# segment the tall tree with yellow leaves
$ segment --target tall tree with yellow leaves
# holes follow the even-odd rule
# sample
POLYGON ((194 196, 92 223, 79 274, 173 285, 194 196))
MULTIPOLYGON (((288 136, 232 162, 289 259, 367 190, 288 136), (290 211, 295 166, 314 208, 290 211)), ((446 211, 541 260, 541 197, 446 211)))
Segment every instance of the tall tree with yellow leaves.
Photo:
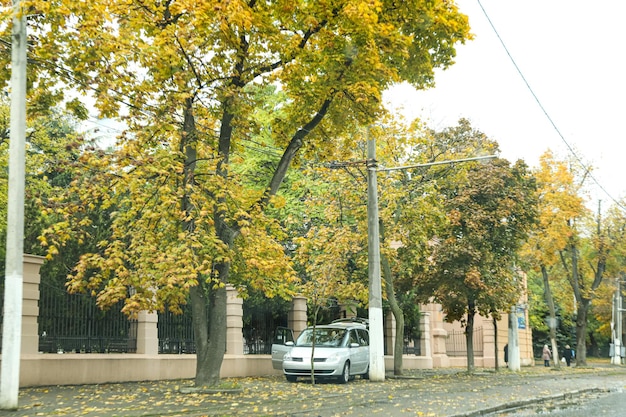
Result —
POLYGON ((31 85, 58 95, 69 88, 91 95, 102 116, 123 116, 129 128, 111 155, 94 148, 84 156, 84 176, 73 184, 72 197, 63 208, 67 220, 50 229, 43 241, 54 255, 69 235, 89 239, 89 221, 81 215, 83 206, 118 207, 112 218, 112 239, 99 242, 99 251, 83 256, 67 284, 71 290, 94 292, 103 306, 125 298, 127 313, 169 305, 174 308, 191 296, 197 352, 196 385, 217 384, 225 346, 226 285, 249 283, 273 294, 285 294, 294 275, 275 237, 275 223, 264 214, 280 187, 290 165, 303 153, 323 158, 333 153, 334 137, 374 120, 382 112, 381 92, 394 82, 407 81, 420 89, 432 85, 434 69, 452 65, 456 45, 469 38, 469 24, 453 1, 333 0, 312 2, 304 0, 167 0, 150 2, 142 0, 96 0, 88 2, 69 0, 34 0, 26 2, 31 12, 31 85), (235 169, 254 134, 267 128, 280 151, 271 177, 261 193, 247 189, 235 169), (252 115, 261 103, 254 87, 278 84, 287 97, 270 126, 259 126, 252 115), (230 276, 233 259, 245 259, 237 278, 230 276))
POLYGON ((551 344, 556 366, 559 367, 558 356, 559 349, 556 338, 557 319, 554 299, 551 287, 551 272, 555 270, 562 271, 559 267, 561 262, 559 254, 566 249, 569 241, 573 238, 574 230, 571 225, 574 221, 586 215, 587 209, 581 191, 580 184, 576 184, 574 175, 565 161, 556 160, 551 152, 546 152, 541 156, 539 168, 534 172, 537 180, 538 206, 538 225, 532 231, 522 251, 524 257, 532 268, 536 269, 542 276, 544 291, 544 299, 547 305, 549 317, 547 319, 551 344))

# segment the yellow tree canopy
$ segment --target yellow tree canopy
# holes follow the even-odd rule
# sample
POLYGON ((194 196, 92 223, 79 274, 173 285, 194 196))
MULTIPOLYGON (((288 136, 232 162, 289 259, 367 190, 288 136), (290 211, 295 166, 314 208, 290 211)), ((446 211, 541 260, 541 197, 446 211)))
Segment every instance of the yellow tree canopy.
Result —
MULTIPOLYGON (((93 0, 32 0, 24 3, 29 13, 31 93, 61 99, 67 89, 90 95, 101 115, 124 117, 129 131, 120 137, 114 154, 89 149, 78 168, 82 173, 73 184, 73 200, 61 202, 52 210, 63 219, 42 239, 53 255, 67 238, 89 239, 90 224, 84 210, 110 210, 114 228, 112 240, 100 243, 100 252, 83 256, 69 287, 99 294, 102 305, 124 298, 128 285, 137 291, 126 307, 131 311, 150 306, 154 297, 176 304, 182 300, 187 289, 198 284, 197 275, 215 278, 220 286, 229 281, 228 272, 231 261, 256 254, 278 256, 281 262, 267 263, 260 259, 243 261, 256 273, 275 276, 274 283, 294 279, 276 241, 277 231, 262 214, 300 151, 325 159, 336 150, 335 136, 381 115, 381 92, 391 84, 405 80, 422 89, 433 84, 434 69, 452 65, 456 46, 470 37, 468 22, 451 0, 380 1, 376 0, 287 1, 93 0), (256 134, 268 132, 281 155, 263 193, 248 189, 232 167, 245 161, 244 151, 256 134), (273 84, 286 96, 268 124, 261 124, 252 116, 267 98, 257 91, 273 84)), ((282 291, 276 286, 265 289, 276 294, 282 291)))

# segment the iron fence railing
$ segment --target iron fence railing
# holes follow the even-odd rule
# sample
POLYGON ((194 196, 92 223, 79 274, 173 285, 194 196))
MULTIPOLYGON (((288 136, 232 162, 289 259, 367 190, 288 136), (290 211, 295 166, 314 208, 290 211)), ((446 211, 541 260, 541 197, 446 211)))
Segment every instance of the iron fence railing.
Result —
MULTIPOLYGON (((466 335, 464 330, 454 330, 449 332, 446 341, 446 351, 447 355, 452 357, 467 356, 467 348, 466 335)), ((483 356, 483 336, 482 327, 476 327, 473 332, 473 351, 475 356, 483 356)))
POLYGON ((243 328, 244 354, 271 354, 271 346, 277 328, 282 327, 287 327, 287 311, 281 311, 277 308, 267 301, 263 303, 248 303, 244 300, 243 308, 244 312, 244 324, 243 328))
POLYGON ((110 353, 114 352, 127 353, 136 352, 137 342, 137 321, 129 319, 121 310, 123 301, 104 311, 97 306, 94 298, 85 294, 68 294, 65 289, 42 282, 40 288, 39 315, 38 319, 39 339, 39 351, 46 353, 66 352, 87 353, 110 353))
POLYGON ((196 353, 192 321, 191 308, 189 304, 180 305, 183 314, 176 314, 166 309, 164 312, 159 312, 157 324, 159 345, 158 352, 164 354, 192 354, 196 353))
POLYGON ((405 327, 404 332, 404 341, 403 354, 410 355, 421 356, 421 345, 420 341, 421 337, 421 332, 417 329, 405 327))

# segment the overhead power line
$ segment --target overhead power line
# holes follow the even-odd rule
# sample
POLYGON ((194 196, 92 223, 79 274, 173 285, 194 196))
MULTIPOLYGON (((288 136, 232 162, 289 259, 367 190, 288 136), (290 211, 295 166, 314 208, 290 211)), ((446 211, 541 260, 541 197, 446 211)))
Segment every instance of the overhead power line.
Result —
POLYGON ((591 173, 591 169, 587 166, 568 142, 539 99, 516 62, 485 9, 480 0, 476 0, 488 22, 498 39, 510 60, 532 96, 547 119, 571 154, 586 173, 586 174, 599 188, 607 196, 618 206, 625 211, 626 207, 610 194, 605 188, 591 173))

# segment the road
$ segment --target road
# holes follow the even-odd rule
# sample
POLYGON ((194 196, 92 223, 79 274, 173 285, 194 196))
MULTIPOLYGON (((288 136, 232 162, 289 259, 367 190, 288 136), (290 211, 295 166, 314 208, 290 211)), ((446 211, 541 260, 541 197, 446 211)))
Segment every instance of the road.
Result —
POLYGON ((598 416, 607 417, 623 417, 626 413, 625 407, 626 403, 626 392, 623 388, 618 390, 600 393, 584 394, 577 398, 571 398, 566 401, 558 402, 550 402, 533 405, 517 411, 491 414, 494 417, 518 417, 539 416, 562 417, 598 416))
POLYGON ((537 415, 564 416, 624 416, 623 406, 626 402, 626 367, 579 368, 557 369, 540 367, 525 368, 520 372, 480 370, 469 376, 463 369, 444 369, 409 371, 402 377, 389 376, 384 382, 372 382, 358 378, 346 384, 327 381, 314 385, 305 379, 291 384, 281 376, 227 379, 224 383, 235 384, 238 388, 229 392, 194 391, 192 380, 142 382, 78 386, 60 386, 25 388, 20 390, 20 409, 12 411, 0 411, 0 417, 66 416, 103 417, 197 417, 252 416, 327 417, 378 416, 467 417, 490 416, 507 417, 537 415))

